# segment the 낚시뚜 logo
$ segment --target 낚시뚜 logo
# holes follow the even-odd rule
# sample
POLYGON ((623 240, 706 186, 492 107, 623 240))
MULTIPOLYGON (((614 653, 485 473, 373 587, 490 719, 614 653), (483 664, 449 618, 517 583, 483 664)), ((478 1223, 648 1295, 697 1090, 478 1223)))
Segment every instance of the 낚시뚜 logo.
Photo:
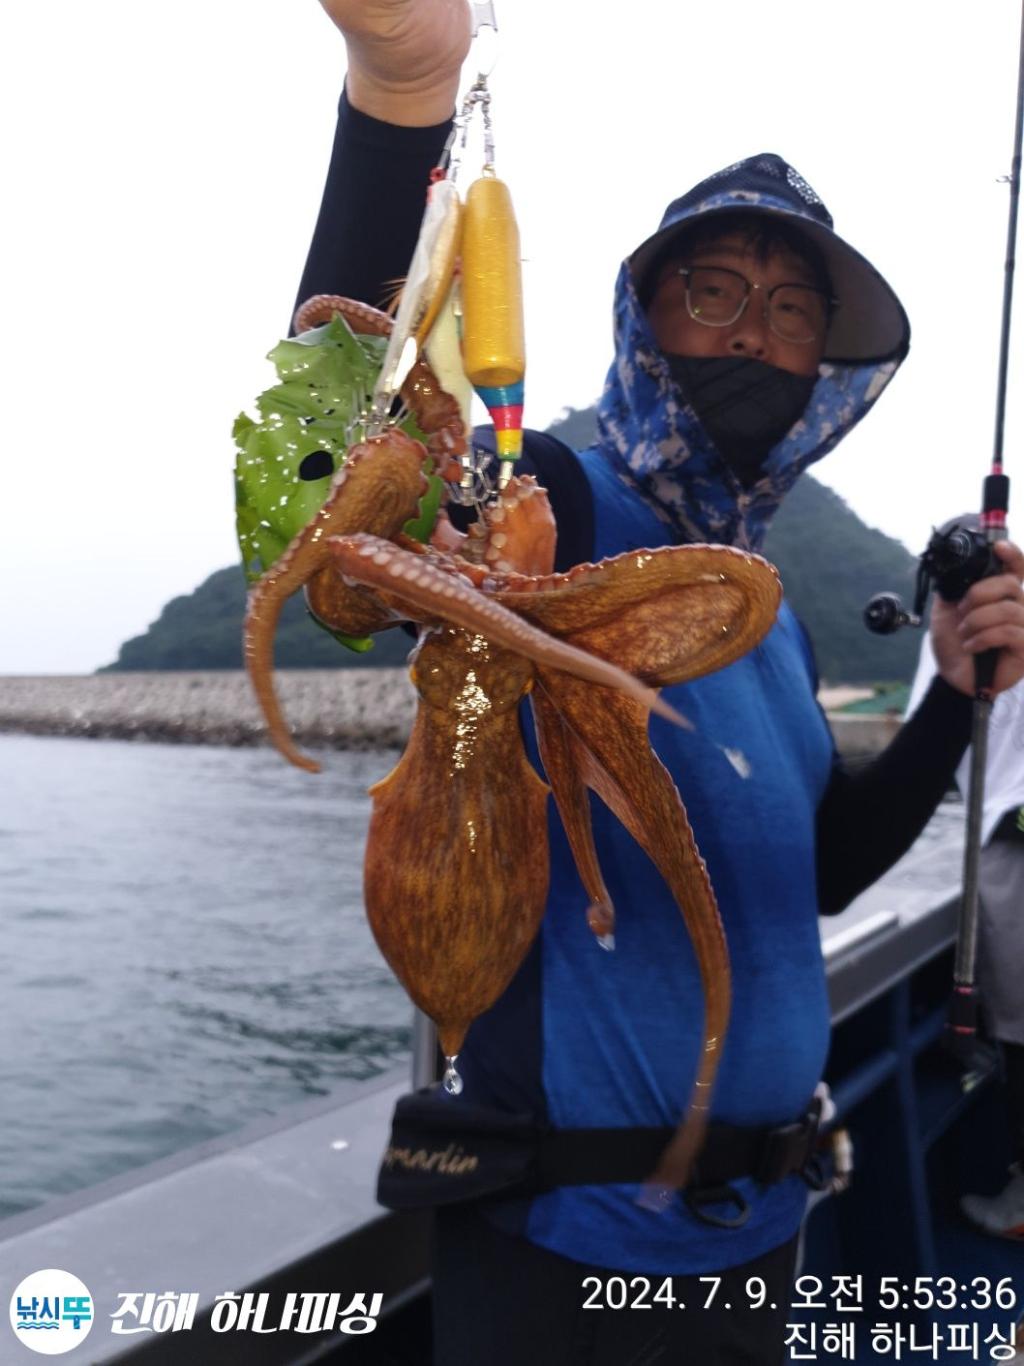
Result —
POLYGON ((94 1307, 90 1291, 80 1279, 63 1270, 51 1268, 32 1273, 21 1281, 12 1295, 10 1306, 10 1320, 12 1329, 20 1341, 31 1350, 43 1355, 59 1355, 72 1350, 85 1340, 93 1324, 94 1307))

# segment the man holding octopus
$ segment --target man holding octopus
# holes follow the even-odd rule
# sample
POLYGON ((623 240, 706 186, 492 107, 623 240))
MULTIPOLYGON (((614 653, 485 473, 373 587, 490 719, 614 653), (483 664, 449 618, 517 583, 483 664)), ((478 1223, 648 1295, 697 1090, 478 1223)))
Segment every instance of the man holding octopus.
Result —
MULTIPOLYGON (((1007 543, 996 548, 1006 572, 977 583, 959 605, 934 602, 931 631, 939 673, 917 713, 886 752, 856 777, 844 770, 815 699, 816 676, 808 638, 786 605, 762 646, 727 669, 666 693, 695 722, 695 733, 652 727, 655 747, 679 788, 715 888, 732 960, 735 1005, 711 1108, 721 1143, 747 1155, 712 1154, 729 1173, 725 1198, 676 1198, 658 1214, 637 1204, 638 1182, 560 1186, 537 1195, 438 1208, 434 1276, 435 1366, 618 1365, 659 1361, 774 1364, 784 1359, 786 1309, 806 1189, 795 1167, 759 1181, 750 1144, 805 1115, 827 1053, 829 1019, 817 915, 840 910, 909 848, 940 800, 969 740, 974 654, 998 647, 997 691, 1024 677, 1024 554, 1007 543), (616 1274, 650 1281, 649 1312, 585 1313, 587 1286, 616 1274), (705 737, 726 732, 751 760, 752 776, 742 783, 705 737), (756 1311, 745 1290, 749 1281, 765 1288, 756 1311), (709 1278, 719 1281, 707 1309, 709 1278)), ((895 294, 869 263, 833 232, 831 217, 810 186, 778 156, 762 153, 710 177, 670 205, 657 231, 624 262, 615 291, 615 356, 600 404, 598 442, 578 457, 550 437, 528 432, 521 467, 549 488, 558 527, 558 568, 642 547, 708 540, 757 550, 784 493, 873 406, 908 350, 910 325, 895 294)), ((701 1032, 701 996, 695 961, 674 901, 639 848, 606 810, 594 804, 595 839, 620 920, 615 953, 600 954, 578 911, 585 901, 557 815, 551 814, 552 882, 539 940, 503 998, 472 1026, 459 1062, 464 1100, 559 1129, 631 1130, 675 1125, 690 1096, 701 1032)), ((377 304, 407 268, 421 218, 425 186, 449 132, 471 25, 465 0, 320 0, 348 44, 348 71, 327 185, 299 296, 334 292, 377 304)))

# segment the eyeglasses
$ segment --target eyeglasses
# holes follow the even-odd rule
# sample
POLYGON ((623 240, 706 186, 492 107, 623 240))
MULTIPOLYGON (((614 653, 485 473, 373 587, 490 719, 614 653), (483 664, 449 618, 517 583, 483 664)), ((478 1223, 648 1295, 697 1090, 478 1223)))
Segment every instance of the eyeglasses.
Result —
MULTIPOLYGON (((746 308, 752 291, 765 288, 752 283, 739 273, 723 267, 680 267, 675 268, 685 282, 687 309, 690 317, 700 324, 713 327, 725 327, 737 321, 746 308)), ((764 314, 771 331, 782 340, 797 344, 807 344, 823 336, 827 328, 831 312, 838 304, 824 290, 802 284, 780 283, 766 292, 764 314)))

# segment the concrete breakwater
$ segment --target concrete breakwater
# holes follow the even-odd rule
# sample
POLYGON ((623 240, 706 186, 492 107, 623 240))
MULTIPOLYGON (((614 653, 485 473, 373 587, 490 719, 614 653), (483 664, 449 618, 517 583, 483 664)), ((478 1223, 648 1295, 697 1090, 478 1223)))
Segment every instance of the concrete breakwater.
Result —
MULTIPOLYGON (((55 735, 241 746, 267 744, 264 724, 246 675, 240 671, 179 672, 164 671, 74 676, 0 676, 0 731, 55 735)), ((380 749, 405 745, 415 712, 415 693, 405 668, 351 669, 335 670, 284 670, 274 675, 285 716, 300 744, 353 749, 380 749)))
MULTIPOLYGON (((164 671, 75 676, 0 676, 0 732, 10 732, 236 746, 267 744, 265 729, 246 675, 240 671, 179 672, 164 671)), ((338 670, 284 670, 274 675, 286 717, 299 743, 347 749, 376 749, 405 746, 417 704, 406 668, 348 669, 338 670)), ((899 727, 896 716, 845 716, 830 712, 829 719, 840 753, 863 756, 880 751, 899 727)), ((827 708, 832 700, 823 693, 821 700, 827 708)))

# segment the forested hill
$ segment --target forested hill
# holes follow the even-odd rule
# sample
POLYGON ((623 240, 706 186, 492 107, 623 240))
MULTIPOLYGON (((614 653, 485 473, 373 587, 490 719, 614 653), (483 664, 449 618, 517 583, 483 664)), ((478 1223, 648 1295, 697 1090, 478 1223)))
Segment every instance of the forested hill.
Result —
MULTIPOLYGON (((812 635, 821 677, 831 683, 909 680, 915 668, 921 633, 906 631, 887 638, 873 636, 862 624, 863 607, 873 592, 893 590, 910 600, 916 563, 902 544, 865 525, 840 497, 810 476, 804 476, 790 493, 769 534, 764 553, 779 567, 789 601, 812 635)), ((146 633, 125 643, 110 670, 235 669, 241 667, 241 638, 246 589, 240 566, 216 571, 191 594, 172 599, 146 633)), ((311 621, 298 594, 286 606, 277 638, 276 659, 279 668, 391 666, 402 663, 410 647, 409 635, 398 629, 380 634, 371 650, 363 655, 343 648, 311 621)), ((548 430, 579 450, 593 439, 594 409, 570 412, 548 430)))
POLYGON ((916 668, 922 632, 905 630, 889 637, 874 636, 863 624, 863 610, 869 598, 879 591, 896 591, 908 605, 912 601, 917 563, 901 542, 865 525, 840 496, 809 475, 803 475, 787 497, 768 534, 764 553, 780 570, 788 602, 807 628, 813 642, 820 677, 828 683, 910 681, 916 668))

